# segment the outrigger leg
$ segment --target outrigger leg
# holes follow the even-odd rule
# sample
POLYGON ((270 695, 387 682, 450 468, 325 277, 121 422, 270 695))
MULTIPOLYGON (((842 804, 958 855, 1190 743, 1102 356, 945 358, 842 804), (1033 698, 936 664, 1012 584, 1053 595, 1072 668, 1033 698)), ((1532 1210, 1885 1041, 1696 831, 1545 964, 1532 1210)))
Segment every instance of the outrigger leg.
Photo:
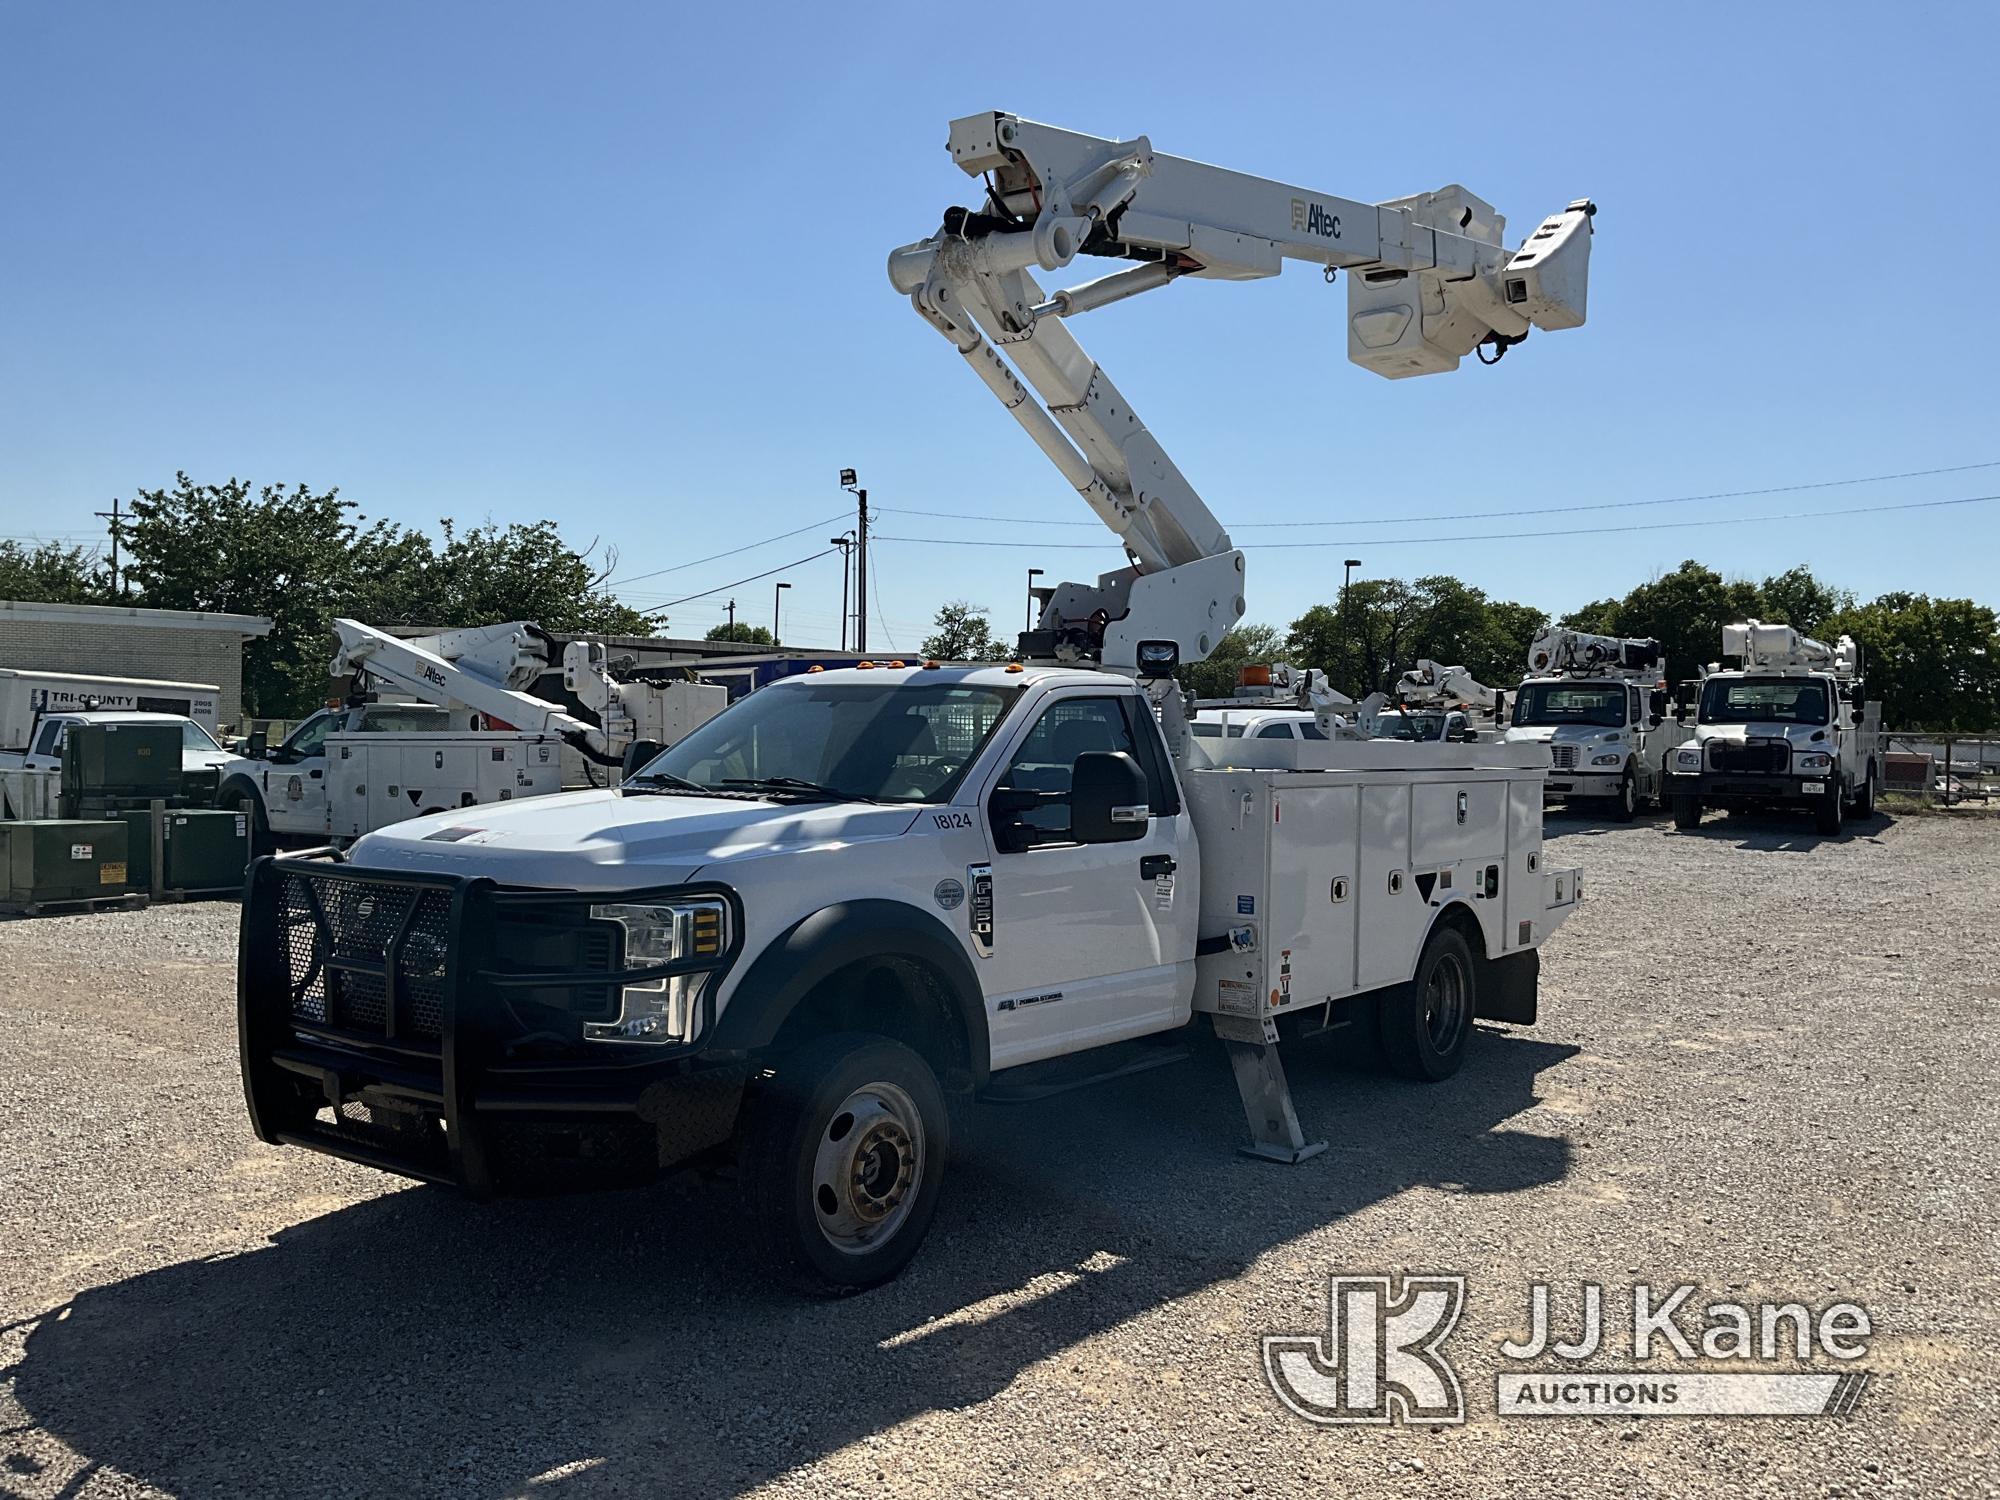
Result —
POLYGON ((1217 1014, 1212 1017, 1217 1035, 1223 1040, 1242 1099, 1252 1143, 1239 1148, 1245 1155, 1286 1164, 1297 1164, 1327 1149, 1324 1141, 1308 1143, 1304 1138, 1277 1050, 1277 1027, 1272 1017, 1244 1018, 1217 1014))

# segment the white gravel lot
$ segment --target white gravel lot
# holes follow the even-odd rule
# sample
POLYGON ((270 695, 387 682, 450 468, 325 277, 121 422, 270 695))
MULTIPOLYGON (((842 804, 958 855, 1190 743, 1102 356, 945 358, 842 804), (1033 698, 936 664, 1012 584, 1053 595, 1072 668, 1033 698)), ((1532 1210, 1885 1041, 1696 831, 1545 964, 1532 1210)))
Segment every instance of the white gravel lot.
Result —
POLYGON ((644 1193, 484 1206, 248 1137, 237 1078, 233 1021, 234 906, 209 904, 0 925, 0 1494, 957 1495, 2000 1496, 2000 1170, 1993 1061, 2000 1038, 2000 825, 1943 818, 1883 820, 1835 842, 1791 822, 1712 817, 1695 836, 1551 814, 1552 858, 1585 866, 1587 903, 1547 945, 1541 1026, 1486 1035, 1460 1077, 1432 1089, 1379 1079, 1326 1042, 1287 1058, 1301 1115, 1332 1149, 1292 1170, 1237 1158, 1240 1110, 1219 1055, 1026 1109, 983 1109, 923 1256, 892 1286, 838 1304, 800 1302, 746 1281, 737 1263, 727 1193, 696 1179, 644 1193), (1503 1419, 1493 1414, 1498 1342, 1525 1329, 1526 1285, 1603 1282, 1616 1313, 1634 1280, 1697 1284, 1697 1297, 1865 1303, 1876 1319, 1867 1395, 1845 1420, 1503 1419), (1324 1329, 1329 1272, 1464 1272, 1469 1305, 1448 1346, 1469 1391, 1468 1423, 1442 1429, 1313 1427, 1283 1409, 1261 1377, 1259 1335, 1324 1329))

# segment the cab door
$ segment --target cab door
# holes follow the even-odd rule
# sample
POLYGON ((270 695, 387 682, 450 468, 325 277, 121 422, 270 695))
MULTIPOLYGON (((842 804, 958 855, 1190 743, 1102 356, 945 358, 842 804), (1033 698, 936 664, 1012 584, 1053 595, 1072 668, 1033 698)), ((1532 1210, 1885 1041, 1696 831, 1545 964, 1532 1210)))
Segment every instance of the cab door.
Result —
POLYGON ((1200 872, 1194 837, 1148 704, 1137 695, 1082 688, 1059 693, 1021 727, 981 795, 993 848, 991 936, 979 964, 988 1010, 994 1068, 1010 1066, 1176 1026, 1186 1021, 1192 996, 1200 872), (1077 758, 1089 751, 1130 753, 1146 775, 1149 798, 1144 836, 1115 843, 1083 844, 1071 839, 1067 796, 1077 758), (1040 793, 1046 800, 1026 812, 1007 812, 1008 793, 1040 793))
POLYGON ((324 710, 304 722, 275 752, 262 773, 265 808, 269 827, 277 834, 322 834, 328 831, 325 740, 336 720, 333 712, 324 710))

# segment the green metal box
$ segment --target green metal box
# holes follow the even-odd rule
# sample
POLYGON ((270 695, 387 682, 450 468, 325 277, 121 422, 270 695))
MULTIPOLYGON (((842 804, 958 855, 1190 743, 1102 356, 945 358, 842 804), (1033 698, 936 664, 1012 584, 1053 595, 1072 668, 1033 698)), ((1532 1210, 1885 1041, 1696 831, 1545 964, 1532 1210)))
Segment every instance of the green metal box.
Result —
POLYGON ((171 798, 181 794, 182 730, 176 724, 74 724, 64 738, 61 786, 65 798, 171 798))
MULTIPOLYGON (((178 892, 239 891, 250 856, 250 828, 247 814, 209 810, 169 809, 160 814, 163 869, 160 890, 178 892)), ((129 879, 132 890, 144 892, 152 889, 152 813, 146 809, 132 809, 111 815, 125 822, 129 832, 129 879)))
POLYGON ((128 891, 128 827, 123 821, 65 820, 51 819, 0 823, 0 905, 17 907, 118 896, 128 891))

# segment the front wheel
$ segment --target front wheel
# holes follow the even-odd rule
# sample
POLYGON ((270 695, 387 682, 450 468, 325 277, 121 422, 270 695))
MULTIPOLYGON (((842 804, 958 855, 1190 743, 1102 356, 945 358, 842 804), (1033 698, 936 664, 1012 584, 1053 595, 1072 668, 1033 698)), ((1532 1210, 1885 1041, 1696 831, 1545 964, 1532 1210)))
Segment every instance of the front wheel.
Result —
POLYGON ((1426 944, 1411 983, 1382 996, 1378 1013, 1383 1056, 1392 1069, 1407 1078, 1433 1082, 1448 1078, 1462 1066, 1472 1037, 1476 994, 1476 972, 1471 948, 1462 934, 1448 926, 1435 929, 1426 944))
POLYGON ((275 844, 262 801, 255 793, 246 789, 240 784, 225 787, 218 793, 216 805, 219 810, 233 812, 248 819, 249 851, 252 859, 273 853, 275 844))
POLYGON ((1628 767, 1621 780, 1619 790, 1612 800, 1611 817, 1618 822, 1632 822, 1636 814, 1638 803, 1636 781, 1633 771, 1628 767))
POLYGON ((808 1290, 836 1294, 859 1290, 893 1278, 916 1254, 935 1214, 949 1135, 944 1096, 930 1067, 912 1049, 885 1038, 858 1032, 821 1037, 779 1058, 747 1104, 739 1162, 744 1209, 768 1257, 808 1290))
POLYGON ((1703 808, 1700 797, 1684 795, 1675 795, 1672 799, 1673 818, 1676 828, 1684 830, 1692 829, 1698 826, 1702 817, 1703 808))
POLYGON ((1844 817, 1844 804, 1843 789, 1835 778, 1827 783, 1824 790, 1826 794, 1820 798, 1814 808, 1815 828, 1820 835, 1833 836, 1842 832, 1844 817))
POLYGON ((1857 794, 1853 808, 1854 817, 1858 821, 1866 821, 1875 817, 1878 792, 1877 779, 1875 767, 1871 764, 1868 768, 1863 780, 1862 788, 1857 794))

